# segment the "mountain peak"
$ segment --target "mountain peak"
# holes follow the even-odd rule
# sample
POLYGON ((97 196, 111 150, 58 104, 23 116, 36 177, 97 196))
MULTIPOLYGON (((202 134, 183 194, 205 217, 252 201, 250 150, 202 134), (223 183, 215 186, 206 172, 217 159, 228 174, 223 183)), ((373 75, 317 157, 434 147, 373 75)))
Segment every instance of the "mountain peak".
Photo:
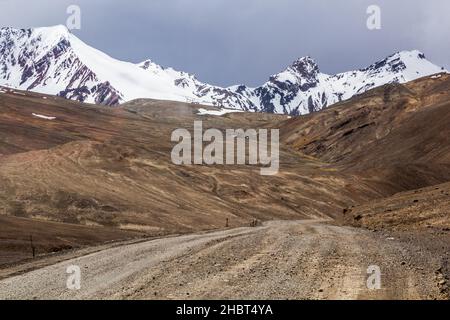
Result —
POLYGON ((41 35, 45 35, 46 37, 51 36, 63 38, 68 38, 68 37, 71 33, 67 27, 63 25, 57 25, 48 27, 30 28, 17 28, 8 26, 6 27, 0 27, 0 32, 19 33, 23 33, 41 35))
POLYGON ((57 26, 34 28, 22 29, 11 27, 4 27, 0 28, 0 40, 10 39, 14 41, 14 45, 25 47, 39 47, 48 49, 59 44, 62 41, 69 43, 71 39, 71 33, 66 26, 60 25, 55 25, 57 26))
POLYGON ((290 69, 294 70, 295 72, 300 74, 303 77, 308 78, 315 77, 320 71, 318 66, 316 62, 309 56, 305 56, 305 57, 298 58, 298 59, 294 61, 290 67, 290 69))
POLYGON ((70 33, 70 31, 65 25, 59 24, 60 25, 55 25, 46 27, 30 28, 32 30, 49 33, 50 32, 62 34, 66 34, 70 33))
POLYGON ((425 54, 418 50, 411 50, 407 51, 400 51, 393 54, 384 59, 379 61, 364 69, 359 70, 365 72, 389 73, 401 76, 404 78, 404 82, 410 81, 420 77, 440 72, 445 70, 438 67, 426 59, 425 54))
POLYGON ((62 25, 54 25, 56 26, 38 28, 30 29, 30 30, 35 37, 39 37, 48 43, 57 43, 60 41, 65 40, 69 41, 71 39, 71 35, 72 35, 70 31, 66 26, 62 25))
POLYGON ((403 50, 405 51, 400 51, 393 54, 385 59, 387 62, 396 61, 401 60, 399 61, 416 60, 418 61, 423 60, 427 60, 425 54, 422 52, 418 50, 403 50))

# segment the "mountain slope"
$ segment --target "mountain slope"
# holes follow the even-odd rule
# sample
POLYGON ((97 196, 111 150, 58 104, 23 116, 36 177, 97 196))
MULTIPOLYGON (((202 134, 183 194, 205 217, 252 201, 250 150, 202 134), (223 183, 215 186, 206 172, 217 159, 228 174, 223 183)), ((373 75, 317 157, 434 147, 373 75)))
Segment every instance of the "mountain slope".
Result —
POLYGON ((423 54, 417 51, 405 51, 395 54, 364 69, 333 75, 321 73, 317 64, 309 57, 300 58, 282 72, 273 76, 262 86, 255 88, 240 85, 224 88, 203 83, 190 74, 169 68, 164 68, 149 60, 136 64, 116 60, 84 43, 62 26, 27 29, 0 28, 0 85, 47 94, 51 94, 83 102, 109 105, 113 105, 139 98, 148 98, 186 102, 191 102, 250 111, 293 114, 306 114, 320 109, 386 83, 404 83, 425 76, 441 72, 442 68, 436 66, 427 60, 423 54))
MULTIPOLYGON (((405 85, 394 84, 380 87, 324 110, 300 117, 249 112, 233 113, 217 116, 199 113, 200 109, 209 107, 171 101, 135 100, 115 108, 106 108, 31 92, 0 88, 0 239, 0 263, 30 256, 29 235, 36 241, 38 253, 47 252, 111 239, 111 228, 119 231, 116 238, 131 237, 141 233, 151 236, 251 225, 256 220, 295 220, 308 218, 350 222, 379 229, 388 224, 395 227, 398 223, 421 230, 432 224, 433 238, 416 232, 417 241, 409 242, 408 248, 413 248, 412 255, 429 265, 430 257, 443 258, 432 269, 437 270, 442 265, 442 275, 448 274, 448 226, 448 184, 450 180, 450 74, 422 78, 405 85), (174 129, 185 128, 191 131, 195 120, 204 120, 205 128, 216 128, 222 131, 231 128, 281 128, 280 171, 276 176, 260 176, 258 167, 246 165, 175 166, 169 157, 174 144, 169 141, 174 129), (412 193, 414 189, 435 185, 439 183, 447 183, 441 187, 412 193)), ((306 227, 291 232, 307 241, 312 252, 291 251, 303 247, 298 241, 277 243, 272 240, 292 238, 290 229, 268 229, 268 237, 257 237, 255 242, 249 242, 243 238, 244 248, 254 248, 254 244, 271 245, 273 251, 283 253, 270 261, 314 261, 309 270, 317 269, 317 261, 309 259, 313 253, 321 253, 318 258, 332 261, 329 266, 336 266, 336 254, 349 253, 348 265, 362 262, 365 271, 368 264, 385 256, 386 251, 375 251, 368 258, 366 249, 376 236, 384 238, 380 248, 389 243, 402 250, 386 264, 386 271, 394 263, 402 269, 401 260, 410 263, 395 234, 395 242, 383 232, 376 233, 359 231, 371 235, 362 246, 359 237, 349 252, 347 240, 357 235, 348 229, 330 225, 314 228, 306 227), (357 258, 361 251, 368 261, 357 258), (341 248, 333 244, 347 244, 341 248)), ((214 252, 204 265, 224 268, 230 262, 217 261, 217 256, 231 257, 214 252)), ((248 252, 251 265, 257 252, 248 252)), ((273 270, 281 270, 276 263, 273 270)), ((304 277, 312 278, 309 271, 304 277)))
POLYGON ((347 173, 360 175, 377 183, 385 190, 396 192, 421 188, 450 181, 450 98, 450 74, 442 74, 423 78, 405 84, 390 84, 372 90, 352 99, 335 105, 322 111, 303 117, 293 118, 284 124, 281 130, 281 138, 283 142, 300 152, 337 166, 347 173))

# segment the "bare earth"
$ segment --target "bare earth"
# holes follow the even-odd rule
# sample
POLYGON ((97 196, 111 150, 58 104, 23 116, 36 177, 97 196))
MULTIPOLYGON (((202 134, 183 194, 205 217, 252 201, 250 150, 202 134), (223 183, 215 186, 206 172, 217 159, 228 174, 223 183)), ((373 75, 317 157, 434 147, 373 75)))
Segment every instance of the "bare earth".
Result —
POLYGON ((39 94, 6 89, 0 96, 0 299, 215 299, 449 299, 450 259, 450 75, 443 75, 427 77, 402 85, 392 84, 377 88, 312 114, 296 117, 247 112, 227 114, 221 117, 198 115, 199 105, 157 100, 136 100, 114 108, 90 105, 39 94), (175 165, 169 158, 174 144, 170 138, 174 129, 184 128, 192 132, 193 123, 200 120, 204 129, 280 129, 280 172, 272 176, 260 176, 260 167, 245 165, 175 165), (77 264, 82 270, 81 290, 73 291, 66 289, 67 268, 77 264), (367 290, 368 266, 380 266, 382 290, 367 290), (34 117, 33 113, 55 117, 51 121, 34 117))
POLYGON ((361 229, 332 225, 324 221, 310 221, 272 221, 255 228, 240 228, 160 239, 111 248, 52 265, 0 281, 0 299, 210 299, 439 299, 446 298, 439 287, 439 260, 424 250, 418 255, 410 246, 383 233, 376 233, 361 229), (67 275, 66 268, 70 265, 79 265, 82 271, 81 290, 75 291, 66 288, 67 275), (371 264, 380 266, 382 273, 382 290, 367 290, 367 269, 371 264))

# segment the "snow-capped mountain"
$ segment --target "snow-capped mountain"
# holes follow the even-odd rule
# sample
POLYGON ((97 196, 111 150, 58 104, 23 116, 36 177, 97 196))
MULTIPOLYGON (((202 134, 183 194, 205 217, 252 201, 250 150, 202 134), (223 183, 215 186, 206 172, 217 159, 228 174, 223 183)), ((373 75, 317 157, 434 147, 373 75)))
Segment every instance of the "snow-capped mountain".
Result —
POLYGON ((257 97, 256 101, 262 111, 278 113, 304 114, 316 111, 340 101, 349 99, 355 95, 388 83, 405 83, 426 76, 447 71, 426 60, 425 55, 417 50, 396 53, 364 69, 346 72, 334 75, 321 73, 317 64, 309 57, 300 58, 284 71, 271 77, 269 81, 260 87, 249 92, 252 96, 257 97))
POLYGON ((0 28, 0 85, 26 90, 55 95, 84 102, 102 104, 111 106, 138 98, 148 98, 192 102, 242 110, 292 114, 303 114, 315 111, 383 84, 395 82, 402 83, 444 71, 427 60, 423 54, 418 51, 405 51, 395 54, 364 69, 333 75, 321 73, 317 64, 309 57, 300 58, 282 72, 271 77, 268 82, 257 88, 253 88, 241 85, 224 88, 207 84, 198 80, 194 75, 168 68, 164 68, 149 60, 136 64, 117 60, 85 44, 63 26, 28 29, 0 28))

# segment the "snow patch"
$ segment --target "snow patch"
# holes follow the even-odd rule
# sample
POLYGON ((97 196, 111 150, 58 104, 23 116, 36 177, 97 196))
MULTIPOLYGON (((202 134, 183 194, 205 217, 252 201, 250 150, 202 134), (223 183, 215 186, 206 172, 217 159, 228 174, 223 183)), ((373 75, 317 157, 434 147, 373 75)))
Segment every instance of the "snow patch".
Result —
POLYGON ((57 117, 43 115, 34 113, 32 113, 33 116, 39 118, 47 120, 55 120, 56 118, 57 117))
POLYGON ((206 115, 221 116, 230 113, 243 112, 242 110, 230 109, 212 110, 208 110, 203 108, 199 108, 198 111, 197 115, 206 115))

